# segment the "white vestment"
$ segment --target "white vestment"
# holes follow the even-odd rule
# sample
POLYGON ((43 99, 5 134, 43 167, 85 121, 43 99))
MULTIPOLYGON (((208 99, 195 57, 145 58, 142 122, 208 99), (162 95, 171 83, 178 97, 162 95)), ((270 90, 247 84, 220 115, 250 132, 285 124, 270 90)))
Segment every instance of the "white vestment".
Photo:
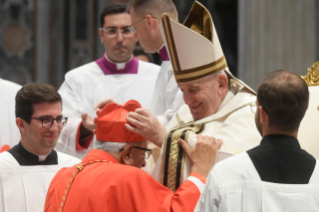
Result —
POLYGON ((179 149, 178 138, 183 136, 184 131, 185 140, 192 149, 195 145, 196 141, 196 134, 212 136, 217 139, 221 139, 223 142, 221 150, 232 153, 239 153, 252 148, 258 145, 261 137, 255 125, 254 113, 251 110, 250 105, 255 103, 257 97, 245 89, 247 88, 243 88, 237 92, 232 87, 221 104, 217 112, 214 114, 194 122, 188 106, 186 105, 182 107, 174 118, 170 121, 166 127, 167 131, 166 137, 162 145, 161 153, 154 170, 152 176, 157 180, 172 190, 178 180, 181 183, 186 180, 190 173, 191 167, 189 163, 188 158, 184 155, 177 156, 180 151, 179 149), (177 162, 182 160, 181 169, 177 167, 179 162, 177 162), (182 173, 177 174, 176 169, 182 173), (167 180, 165 184, 165 176, 167 180), (185 132, 185 129, 190 131, 185 132), (167 142, 170 138, 172 139, 168 142, 167 142), (171 148, 175 146, 176 144, 176 148, 171 148), (170 149, 168 145, 171 145, 170 149))
POLYGON ((312 212, 319 211, 319 160, 316 160, 316 165, 312 175, 308 184, 285 184, 266 182, 261 181, 260 177, 247 153, 243 152, 218 163, 209 174, 207 183, 195 209, 196 212, 269 212, 312 212))
MULTIPOLYGON (((134 57, 130 62, 126 63, 125 67, 132 61, 134 62, 137 68, 136 73, 127 73, 119 74, 117 73, 105 74, 107 70, 101 69, 97 62, 95 61, 70 71, 66 74, 64 83, 60 87, 59 92, 62 97, 63 105, 63 114, 69 118, 68 123, 63 129, 57 144, 56 148, 61 151, 79 158, 83 158, 86 154, 94 145, 95 138, 91 136, 88 140, 86 148, 78 145, 79 135, 79 128, 82 122, 81 115, 84 113, 88 113, 93 119, 96 115, 94 109, 99 102, 108 98, 112 98, 117 102, 124 105, 128 100, 135 99, 145 108, 150 108, 156 80, 159 72, 159 66, 141 61, 137 61, 134 57)), ((104 58, 100 58, 109 65, 115 65, 104 58)), ((119 67, 117 63, 115 67, 119 67)), ((109 71, 114 73, 114 70, 109 71)))
POLYGON ((168 123, 181 107, 185 104, 183 99, 183 95, 175 80, 171 63, 170 61, 163 61, 161 65, 160 73, 159 74, 156 83, 155 91, 153 97, 151 110, 153 114, 157 116, 158 121, 164 126, 168 123))
MULTIPOLYGON (((61 152, 57 151, 58 161, 58 165, 63 167, 67 167, 72 166, 76 164, 81 162, 81 160, 77 158, 66 154, 61 152)), ((0 167, 15 167, 20 166, 20 165, 16 159, 12 156, 12 154, 6 151, 1 153, 0 154, 0 167)))
POLYGON ((1 119, 0 126, 0 148, 4 145, 9 145, 11 148, 20 142, 21 136, 18 128, 15 121, 16 120, 15 113, 15 97, 17 93, 17 91, 21 89, 21 86, 12 82, 5 80, 4 80, 0 78, 0 103, 1 107, 0 114, 1 119))
POLYGON ((302 148, 308 152, 312 155, 317 159, 319 159, 319 126, 318 128, 319 113, 318 109, 319 103, 319 86, 309 86, 309 103, 308 108, 300 124, 300 126, 298 132, 298 139, 302 148))
POLYGON ((47 191, 54 176, 63 167, 70 167, 81 162, 81 160, 72 156, 57 151, 58 161, 58 165, 46 165, 24 166, 20 166, 17 160, 8 152, 4 152, 0 153, 0 212, 13 212, 17 211, 36 212, 43 212, 47 191))

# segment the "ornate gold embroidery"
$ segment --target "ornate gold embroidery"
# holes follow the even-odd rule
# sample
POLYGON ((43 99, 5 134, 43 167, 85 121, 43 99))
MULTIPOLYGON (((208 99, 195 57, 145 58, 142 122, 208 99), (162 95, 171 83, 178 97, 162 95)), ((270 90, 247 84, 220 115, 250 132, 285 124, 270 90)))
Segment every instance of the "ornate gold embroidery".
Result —
MULTIPOLYGON (((162 169, 161 176, 161 183, 173 191, 177 189, 183 181, 184 165, 185 161, 185 157, 184 152, 180 153, 180 151, 183 151, 178 142, 178 139, 184 136, 183 140, 187 141, 190 131, 194 132, 195 134, 199 134, 204 131, 205 125, 212 122, 222 119, 239 110, 250 105, 255 104, 255 100, 246 104, 240 106, 226 114, 206 122, 196 124, 193 120, 183 125, 172 129, 166 133, 164 144, 162 169), (178 157, 181 156, 182 158, 178 157)), ((176 115, 177 121, 179 118, 181 122, 184 123, 179 117, 177 113, 176 115)))
POLYGON ((162 184, 166 186, 173 191, 177 189, 183 181, 183 175, 185 159, 184 152, 180 146, 178 139, 181 138, 187 141, 188 136, 190 131, 191 131, 197 134, 204 130, 204 124, 200 124, 196 125, 192 124, 189 124, 176 129, 170 131, 166 134, 164 148, 164 155, 162 167, 162 176, 161 180, 162 184))
POLYGON ((311 68, 308 68, 308 72, 306 76, 301 76, 304 81, 305 81, 308 86, 318 86, 319 84, 319 61, 317 61, 317 62, 313 64, 311 68))
POLYGON ((67 187, 64 193, 60 207, 59 212, 62 212, 64 207, 67 196, 71 186, 74 180, 74 179, 79 172, 83 170, 85 166, 89 164, 101 162, 105 162, 112 163, 111 161, 101 160, 97 160, 95 161, 90 161, 87 163, 81 164, 81 163, 77 166, 75 171, 74 171, 72 176, 69 180, 69 184, 68 182, 67 187))

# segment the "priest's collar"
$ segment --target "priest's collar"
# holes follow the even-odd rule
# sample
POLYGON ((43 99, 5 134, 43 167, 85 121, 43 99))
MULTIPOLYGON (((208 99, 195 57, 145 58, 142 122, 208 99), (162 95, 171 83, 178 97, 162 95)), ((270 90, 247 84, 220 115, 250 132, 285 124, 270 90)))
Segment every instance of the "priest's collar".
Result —
POLYGON ((126 62, 122 63, 116 63, 107 58, 106 54, 104 54, 103 57, 95 61, 101 69, 105 75, 124 74, 137 74, 138 72, 138 60, 132 56, 130 60, 126 62))
POLYGON ((262 138, 260 145, 262 146, 265 145, 270 145, 281 146, 284 148, 294 148, 301 149, 299 142, 297 139, 297 138, 287 135, 279 134, 275 134, 271 135, 268 135, 262 138))
POLYGON ((8 150, 21 166, 43 165, 54 165, 58 164, 58 159, 57 152, 54 150, 53 150, 47 155, 37 155, 25 149, 20 141, 18 145, 14 146, 12 149, 8 150))
POLYGON ((163 44, 161 48, 160 48, 158 52, 160 55, 162 59, 162 61, 170 61, 170 59, 165 45, 163 44))

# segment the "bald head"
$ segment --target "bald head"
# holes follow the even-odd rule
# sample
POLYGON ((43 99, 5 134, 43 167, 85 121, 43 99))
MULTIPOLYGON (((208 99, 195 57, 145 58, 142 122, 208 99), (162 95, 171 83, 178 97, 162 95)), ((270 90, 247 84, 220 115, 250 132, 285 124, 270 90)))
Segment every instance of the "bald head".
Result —
POLYGON ((146 16, 146 15, 150 15, 158 18, 159 19, 161 18, 163 13, 166 13, 176 20, 177 20, 177 12, 176 7, 173 2, 172 0, 130 0, 128 4, 128 9, 129 11, 133 8, 136 14, 139 18, 142 18, 146 16))
POLYGON ((287 70, 279 70, 270 73, 266 77, 258 87, 257 92, 257 98, 259 106, 263 107, 269 118, 269 127, 278 129, 283 131, 290 132, 294 131, 298 129, 301 121, 308 107, 309 97, 309 93, 307 85, 301 77, 295 73, 291 72, 287 70))

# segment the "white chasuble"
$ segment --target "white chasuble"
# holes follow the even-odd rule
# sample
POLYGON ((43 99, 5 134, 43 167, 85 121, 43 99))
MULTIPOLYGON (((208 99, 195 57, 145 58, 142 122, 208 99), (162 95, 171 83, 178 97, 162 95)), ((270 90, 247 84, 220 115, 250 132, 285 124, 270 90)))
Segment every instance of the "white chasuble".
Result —
POLYGON ((189 109, 187 105, 183 106, 166 127, 167 131, 162 147, 161 153, 154 170, 152 176, 157 180, 172 190, 175 191, 181 184, 189 176, 191 168, 187 158, 177 140, 181 138, 185 140, 192 149, 196 142, 196 135, 199 134, 210 136, 223 141, 221 150, 232 153, 239 153, 245 151, 258 145, 261 139, 261 137, 255 125, 254 113, 252 111, 250 106, 255 104, 256 96, 244 88, 232 87, 221 104, 217 112, 212 115, 199 120, 194 121, 189 109))
POLYGON ((141 61, 133 58, 123 66, 123 69, 118 70, 118 65, 109 61, 104 56, 96 61, 95 61, 70 71, 66 74, 64 83, 60 87, 59 92, 62 97, 63 103, 63 114, 69 118, 68 123, 62 131, 56 147, 58 150, 82 159, 93 146, 95 140, 94 136, 90 136, 84 147, 79 145, 79 129, 82 120, 81 115, 87 112, 93 119, 96 115, 94 109, 99 102, 108 98, 112 98, 117 102, 124 105, 128 100, 135 99, 145 108, 151 108, 151 102, 155 86, 156 79, 159 72, 159 66, 141 61))

